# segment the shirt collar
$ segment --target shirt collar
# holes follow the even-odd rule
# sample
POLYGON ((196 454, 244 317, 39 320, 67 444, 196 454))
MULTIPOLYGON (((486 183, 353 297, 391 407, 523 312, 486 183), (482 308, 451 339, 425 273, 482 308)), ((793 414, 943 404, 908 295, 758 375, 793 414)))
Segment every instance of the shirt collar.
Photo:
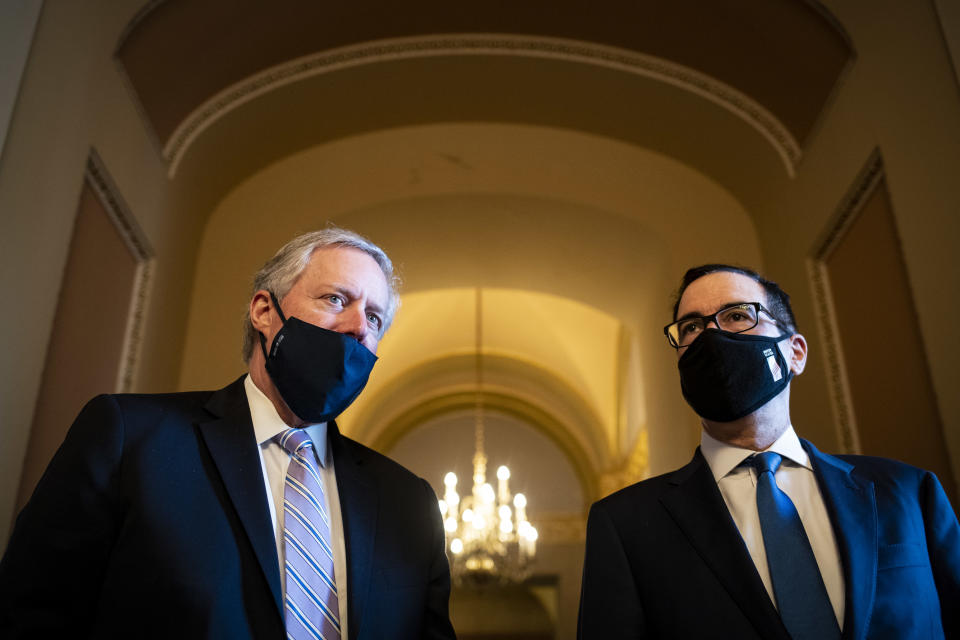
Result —
MULTIPOLYGON (((714 438, 703 429, 701 436, 701 451, 716 481, 726 476, 748 457, 756 453, 755 451, 726 444, 714 438)), ((767 450, 775 452, 796 464, 812 470, 809 458, 791 424, 767 450)))
MULTIPOLYGON (((269 443, 274 437, 290 428, 280 417, 275 407, 268 397, 259 389, 248 374, 243 380, 255 434, 258 444, 262 446, 269 443)), ((312 440, 315 453, 322 466, 327 467, 327 422, 308 425, 304 427, 312 440)))

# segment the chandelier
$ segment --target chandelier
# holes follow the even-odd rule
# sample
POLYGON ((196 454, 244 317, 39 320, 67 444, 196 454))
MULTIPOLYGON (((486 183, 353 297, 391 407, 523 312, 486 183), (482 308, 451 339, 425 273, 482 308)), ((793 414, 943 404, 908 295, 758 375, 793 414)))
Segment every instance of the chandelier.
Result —
POLYGON ((476 376, 477 380, 474 429, 475 435, 475 451, 473 459, 473 485, 471 494, 461 497, 457 492, 457 476, 451 471, 444 476, 445 491, 443 499, 439 501, 451 563, 451 573, 456 584, 484 585, 493 582, 509 583, 522 581, 528 574, 530 564, 536 553, 537 531, 526 518, 527 500, 521 492, 511 496, 509 486, 510 470, 504 465, 497 469, 497 491, 486 479, 487 459, 484 450, 484 428, 482 394, 482 293, 479 287, 476 291, 476 376))

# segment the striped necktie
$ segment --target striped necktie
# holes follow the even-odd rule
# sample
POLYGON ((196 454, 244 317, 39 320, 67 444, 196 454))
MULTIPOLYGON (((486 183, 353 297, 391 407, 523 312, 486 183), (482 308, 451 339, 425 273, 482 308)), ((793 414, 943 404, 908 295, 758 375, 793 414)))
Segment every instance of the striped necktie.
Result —
POLYGON ((292 456, 285 479, 284 498, 285 604, 285 620, 287 637, 293 640, 310 639, 340 640, 339 610, 328 514, 312 441, 304 429, 291 428, 278 435, 275 440, 292 456))
POLYGON ((782 620, 793 640, 839 640, 841 633, 812 549, 795 506, 790 499, 776 484, 775 474, 782 460, 779 454, 768 451, 748 459, 757 471, 757 506, 768 564, 778 609, 782 620))

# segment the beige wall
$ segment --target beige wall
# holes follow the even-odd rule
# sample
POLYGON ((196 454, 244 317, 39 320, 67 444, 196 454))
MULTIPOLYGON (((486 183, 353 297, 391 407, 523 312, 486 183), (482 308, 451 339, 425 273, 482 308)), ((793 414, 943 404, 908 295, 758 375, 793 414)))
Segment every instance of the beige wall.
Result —
POLYGON ((8 0, 0 6, 0 76, 0 156, 3 148, 19 89, 20 83, 29 52, 42 4, 42 0, 8 0))
POLYGON ((934 0, 937 15, 940 21, 944 38, 947 45, 956 79, 960 84, 960 4, 950 0, 934 0))
POLYGON ((156 273, 143 335, 144 344, 137 388, 157 390, 176 387, 187 289, 183 283, 190 282, 197 231, 172 208, 163 165, 111 58, 119 34, 142 3, 134 0, 84 3, 44 2, 0 164, 0 286, 10 302, 10 313, 4 314, 3 332, 7 339, 0 363, 0 545, 4 547, 12 520, 15 499, 75 215, 90 148, 95 148, 157 256, 156 273))
POLYGON ((118 376, 122 363, 125 333, 137 275, 138 257, 131 254, 123 238, 95 190, 89 183, 85 183, 82 191, 44 367, 17 499, 18 510, 26 503, 48 462, 62 441, 72 420, 91 397, 109 391, 119 391, 118 376))
POLYGON ((861 450, 882 456, 893 457, 937 473, 950 500, 956 501, 957 496, 942 426, 917 321, 916 306, 908 284, 900 244, 885 182, 881 178, 822 263, 833 299, 831 305, 839 350, 846 372, 848 394, 837 399, 848 412, 861 450), (889 367, 877 367, 876 355, 879 350, 889 367))
MULTIPOLYGON (((811 343, 807 373, 793 385, 794 422, 799 431, 829 450, 838 444, 827 394, 823 340, 815 324, 815 309, 806 262, 820 242, 820 236, 832 226, 833 217, 875 148, 882 154, 891 198, 945 432, 953 468, 960 469, 960 397, 955 363, 960 359, 960 340, 943 338, 955 335, 953 318, 958 308, 956 294, 960 289, 960 263, 954 258, 960 239, 960 195, 955 172, 960 163, 960 97, 943 37, 930 3, 870 2, 827 2, 851 35, 858 57, 810 142, 796 179, 768 185, 768 197, 755 216, 766 265, 793 296, 799 320, 811 343)), ((890 366, 878 349, 876 367, 890 366)))

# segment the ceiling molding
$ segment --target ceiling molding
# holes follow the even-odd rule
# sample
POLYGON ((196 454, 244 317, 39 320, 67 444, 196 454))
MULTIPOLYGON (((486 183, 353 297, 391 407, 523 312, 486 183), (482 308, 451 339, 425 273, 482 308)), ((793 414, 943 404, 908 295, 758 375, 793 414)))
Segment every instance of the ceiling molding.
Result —
POLYGON ((800 145, 784 124, 763 106, 739 90, 697 70, 657 57, 623 49, 567 39, 496 34, 447 34, 381 40, 329 50, 292 60, 253 75, 219 92, 197 108, 178 125, 164 146, 163 155, 168 164, 168 177, 173 178, 182 159, 199 136, 222 117, 248 102, 286 85, 324 74, 361 66, 408 59, 460 56, 499 56, 540 58, 606 68, 674 86, 709 101, 733 114, 760 134, 773 148, 781 159, 787 174, 792 178, 801 156, 800 145))

